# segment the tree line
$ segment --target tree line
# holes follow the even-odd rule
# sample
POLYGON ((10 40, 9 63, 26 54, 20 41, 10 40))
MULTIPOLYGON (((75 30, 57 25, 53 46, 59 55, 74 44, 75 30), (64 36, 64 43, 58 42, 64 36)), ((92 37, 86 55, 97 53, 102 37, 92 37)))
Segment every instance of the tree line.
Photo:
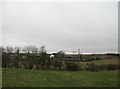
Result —
POLYGON ((61 60, 63 52, 61 51, 56 54, 56 56, 58 56, 57 58, 51 57, 50 59, 50 54, 48 54, 46 49, 45 46, 40 46, 42 47, 38 48, 35 46, 27 46, 21 49, 20 47, 13 47, 15 48, 11 47, 7 46, 8 47, 0 47, 0 48, 2 55, 2 67, 5 68, 17 68, 32 69, 56 69, 54 70, 58 69, 62 69, 63 65, 63 61, 61 60))
POLYGON ((48 54, 46 49, 45 46, 40 46, 42 47, 38 48, 35 46, 27 46, 23 48, 17 47, 12 47, 8 46, 6 47, 0 47, 0 53, 2 56, 2 68, 15 68, 22 69, 20 68, 25 69, 36 69, 53 70, 66 70, 73 71, 86 70, 91 71, 108 70, 119 70, 120 68, 120 66, 115 64, 101 65, 97 65, 93 63, 89 63, 85 62, 87 63, 87 67, 84 68, 83 69, 79 63, 79 60, 78 62, 72 61, 63 61, 63 60, 65 57, 65 53, 62 51, 60 51, 56 53, 54 53, 54 56, 51 56, 51 54, 48 54))

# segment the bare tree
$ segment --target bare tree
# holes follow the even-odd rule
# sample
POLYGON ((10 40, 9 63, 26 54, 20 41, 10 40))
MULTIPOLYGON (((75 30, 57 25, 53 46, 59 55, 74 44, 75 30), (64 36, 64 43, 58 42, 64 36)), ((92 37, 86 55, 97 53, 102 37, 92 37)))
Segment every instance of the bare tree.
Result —
POLYGON ((14 51, 15 53, 19 53, 20 51, 20 47, 14 47, 14 51))
POLYGON ((29 53, 30 52, 30 48, 28 46, 24 46, 26 47, 23 47, 22 51, 26 53, 29 53))
POLYGON ((36 46, 30 45, 32 46, 27 46, 23 48, 23 52, 28 53, 37 53, 38 49, 36 46))
POLYGON ((63 59, 65 54, 63 51, 59 51, 58 53, 57 51, 57 56, 59 59, 63 59))
POLYGON ((39 53, 46 53, 46 49, 45 46, 41 46, 39 51, 41 52, 39 53))
POLYGON ((13 51, 13 47, 7 46, 6 49, 7 53, 12 53, 13 51))
POLYGON ((31 45, 30 48, 32 53, 37 53, 38 49, 36 46, 31 45))

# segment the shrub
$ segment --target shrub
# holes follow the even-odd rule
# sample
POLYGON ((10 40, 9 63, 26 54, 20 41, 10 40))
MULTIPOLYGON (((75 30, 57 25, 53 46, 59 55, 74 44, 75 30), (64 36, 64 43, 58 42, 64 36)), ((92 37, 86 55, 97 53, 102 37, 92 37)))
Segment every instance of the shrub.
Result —
POLYGON ((85 68, 89 71, 99 71, 99 66, 98 66, 93 63, 89 64, 87 62, 87 68, 85 68))
POLYGON ((107 70, 118 70, 118 65, 114 64, 109 64, 106 66, 107 70))
POLYGON ((63 62, 59 61, 60 60, 55 59, 52 64, 53 67, 54 65, 54 69, 57 70, 61 70, 62 66, 63 66, 63 62))
POLYGON ((102 70, 100 71, 105 70, 119 70, 120 68, 120 66, 115 64, 111 64, 103 65, 96 65, 93 63, 89 64, 88 62, 87 65, 86 69, 89 71, 98 71, 102 70))
POLYGON ((70 71, 77 71, 81 70, 81 68, 79 64, 75 62, 66 62, 66 69, 70 71))
POLYGON ((107 70, 107 69, 106 65, 100 65, 98 66, 99 70, 107 70))
POLYGON ((34 64, 32 69, 37 69, 37 66, 35 65, 34 64))
POLYGON ((99 65, 99 70, 118 70, 119 69, 119 65, 115 64, 108 64, 106 65, 99 65))

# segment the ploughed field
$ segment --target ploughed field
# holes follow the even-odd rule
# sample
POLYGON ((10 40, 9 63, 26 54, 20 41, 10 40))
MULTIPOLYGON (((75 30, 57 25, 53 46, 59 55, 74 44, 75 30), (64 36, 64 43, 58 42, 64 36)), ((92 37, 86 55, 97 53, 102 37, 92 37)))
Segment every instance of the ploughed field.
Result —
POLYGON ((2 86, 5 87, 114 87, 118 86, 118 72, 116 71, 104 71, 98 72, 82 71, 71 72, 69 71, 63 71, 47 70, 36 70, 20 69, 9 69, 6 68, 2 69, 2 86))

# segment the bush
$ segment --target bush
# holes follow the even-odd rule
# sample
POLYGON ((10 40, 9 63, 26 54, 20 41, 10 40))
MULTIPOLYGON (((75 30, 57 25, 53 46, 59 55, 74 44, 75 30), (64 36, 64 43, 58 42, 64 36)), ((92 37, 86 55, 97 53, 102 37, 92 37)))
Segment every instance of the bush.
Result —
POLYGON ((113 64, 109 64, 106 66, 107 70, 118 70, 118 65, 113 64))
POLYGON ((81 68, 79 64, 75 62, 66 62, 66 69, 69 71, 77 71, 81 70, 81 68))
POLYGON ((110 70, 119 70, 120 68, 120 66, 115 64, 111 64, 103 65, 96 65, 93 63, 89 64, 88 62, 87 65, 86 69, 89 71, 97 71, 110 70))
POLYGON ((99 70, 107 70, 106 65, 100 65, 98 66, 99 70))
POLYGON ((37 66, 35 65, 34 64, 32 69, 37 69, 37 66))
POLYGON ((109 64, 105 65, 101 65, 97 66, 99 67, 99 70, 119 70, 119 65, 115 64, 109 64))
POLYGON ((99 66, 98 66, 93 63, 89 64, 87 62, 87 68, 85 68, 89 71, 99 71, 99 66))

